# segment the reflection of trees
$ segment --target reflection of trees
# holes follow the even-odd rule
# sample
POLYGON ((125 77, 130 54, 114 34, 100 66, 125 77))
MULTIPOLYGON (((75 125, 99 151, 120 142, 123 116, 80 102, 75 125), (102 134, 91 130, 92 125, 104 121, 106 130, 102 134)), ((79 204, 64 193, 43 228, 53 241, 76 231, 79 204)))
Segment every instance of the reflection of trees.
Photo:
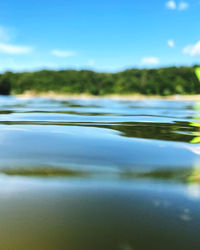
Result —
MULTIPOLYGON (((197 144, 199 144, 200 142, 200 123, 198 122, 192 122, 189 124, 193 129, 192 133, 193 137, 190 141, 190 143, 197 144)), ((189 177, 188 180, 188 182, 193 183, 200 183, 200 167, 199 165, 195 165, 193 168, 192 172, 189 177)), ((197 154, 200 154, 200 144, 199 146, 195 148, 191 147, 191 151, 192 151, 197 154)), ((193 108, 194 110, 198 111, 200 110, 199 105, 198 103, 194 103, 193 108)), ((195 118, 195 117, 193 118, 198 120, 200 118, 195 118)), ((196 187, 196 189, 199 189, 200 187, 196 187)))
POLYGON ((192 137, 191 133, 192 127, 188 126, 189 124, 185 122, 177 122, 172 124, 166 123, 160 123, 138 122, 132 122, 130 123, 125 123, 118 125, 111 125, 110 128, 116 130, 117 130, 122 133, 123 136, 130 137, 142 138, 153 139, 165 140, 172 141, 176 141, 189 142, 192 137))
POLYGON ((200 123, 196 122, 191 122, 190 125, 191 126, 197 129, 195 130, 197 131, 192 132, 192 133, 194 137, 190 142, 193 143, 200 143, 200 123))
POLYGON ((1 124, 10 125, 45 125, 49 126, 53 125, 66 126, 92 127, 110 129, 117 131, 122 136, 133 138, 153 139, 170 141, 185 142, 190 142, 194 139, 194 135, 197 135, 198 131, 198 128, 191 126, 186 122, 176 122, 172 124, 166 123, 161 123, 139 122, 108 123, 100 122, 88 122, 90 123, 82 122, 62 122, 58 121, 54 122, 50 121, 1 121, 1 124))
MULTIPOLYGON (((78 122, 78 126, 82 126, 103 128, 115 130, 121 133, 121 136, 136 138, 153 139, 172 141, 186 142, 190 142, 190 140, 194 137, 192 133, 197 131, 196 127, 192 127, 186 122, 176 122, 172 124, 168 123, 136 122, 124 122, 122 123, 110 123, 112 124, 106 123, 107 124, 101 123, 79 123, 78 122)), ((74 126, 76 125, 77 127, 77 124, 74 124, 74 126)), ((69 125, 73 126, 73 124, 69 125)))
POLYGON ((121 172, 120 177, 124 179, 144 178, 156 179, 165 180, 169 180, 177 182, 184 182, 186 183, 188 181, 188 177, 191 176, 191 168, 183 168, 179 167, 181 168, 173 168, 169 169, 165 168, 159 168, 155 170, 147 171, 147 170, 143 172, 142 171, 138 172, 130 170, 125 170, 121 172))

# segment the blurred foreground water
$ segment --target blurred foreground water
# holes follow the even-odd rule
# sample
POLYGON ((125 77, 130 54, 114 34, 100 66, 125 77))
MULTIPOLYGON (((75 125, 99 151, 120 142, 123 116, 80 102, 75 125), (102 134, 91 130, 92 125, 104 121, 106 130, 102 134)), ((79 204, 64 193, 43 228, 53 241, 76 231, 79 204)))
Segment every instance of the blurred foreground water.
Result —
POLYGON ((165 101, 155 100, 133 101, 101 99, 75 100, 58 100, 37 98, 29 99, 18 99, 14 97, 0 97, 0 241, 1 249, 23 250, 83 250, 169 250, 200 249, 200 129, 200 102, 182 101, 165 101))

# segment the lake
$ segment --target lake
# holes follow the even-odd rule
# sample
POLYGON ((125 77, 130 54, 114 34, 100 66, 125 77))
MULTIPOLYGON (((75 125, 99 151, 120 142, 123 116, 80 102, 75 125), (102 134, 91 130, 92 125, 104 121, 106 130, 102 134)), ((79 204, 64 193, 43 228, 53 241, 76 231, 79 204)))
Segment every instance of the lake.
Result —
POLYGON ((127 100, 116 100, 103 98, 79 99, 53 99, 43 98, 21 99, 14 97, 0 97, 0 242, 1 249, 24 250, 91 250, 177 250, 200 249, 200 129, 200 102, 184 101, 146 100, 135 101, 127 100))

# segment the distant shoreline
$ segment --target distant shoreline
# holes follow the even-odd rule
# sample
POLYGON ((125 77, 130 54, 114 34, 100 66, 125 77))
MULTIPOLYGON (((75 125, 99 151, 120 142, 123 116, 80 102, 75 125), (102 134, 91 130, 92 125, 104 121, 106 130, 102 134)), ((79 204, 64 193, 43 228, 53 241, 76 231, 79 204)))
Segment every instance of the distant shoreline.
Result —
POLYGON ((27 91, 22 94, 16 95, 12 95, 14 96, 25 99, 37 97, 45 98, 60 99, 106 99, 125 100, 143 100, 147 99, 158 100, 162 100, 181 101, 200 101, 200 94, 192 95, 174 95, 166 96, 152 95, 132 94, 127 95, 121 94, 122 95, 116 94, 99 96, 95 95, 85 94, 59 94, 52 91, 48 92, 45 92, 37 93, 34 91, 27 91))
MULTIPOLYGON (((196 73, 197 65, 192 67, 174 67, 151 69, 130 69, 114 73, 101 73, 88 70, 62 70, 58 71, 50 70, 44 70, 33 72, 25 72, 21 73, 5 72, 4 74, 0 74, 0 94, 5 95, 23 94, 28 91, 30 93, 45 93, 37 95, 47 96, 47 95, 54 98, 59 96, 80 98, 97 97, 95 96, 102 97, 133 99, 149 98, 180 99, 176 96, 186 95, 186 99, 191 99, 191 95, 200 95, 200 83, 196 73), (49 94, 50 93, 57 93, 55 94, 49 94)), ((200 97, 194 97, 195 99, 200 97)))

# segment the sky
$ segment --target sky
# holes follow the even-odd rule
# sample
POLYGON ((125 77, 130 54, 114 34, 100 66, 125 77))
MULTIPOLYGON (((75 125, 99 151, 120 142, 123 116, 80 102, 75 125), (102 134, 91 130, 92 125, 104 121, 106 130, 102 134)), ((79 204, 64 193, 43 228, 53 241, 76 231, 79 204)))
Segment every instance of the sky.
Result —
POLYGON ((184 65, 188 66, 196 64, 200 64, 200 0, 180 0, 175 1, 171 0, 100 0, 75 0, 71 1, 65 0, 58 0, 54 1, 44 0, 9 0, 0 2, 0 72, 8 71, 32 71, 42 69, 90 69, 103 72, 114 72, 123 70, 129 68, 152 68, 184 65))

